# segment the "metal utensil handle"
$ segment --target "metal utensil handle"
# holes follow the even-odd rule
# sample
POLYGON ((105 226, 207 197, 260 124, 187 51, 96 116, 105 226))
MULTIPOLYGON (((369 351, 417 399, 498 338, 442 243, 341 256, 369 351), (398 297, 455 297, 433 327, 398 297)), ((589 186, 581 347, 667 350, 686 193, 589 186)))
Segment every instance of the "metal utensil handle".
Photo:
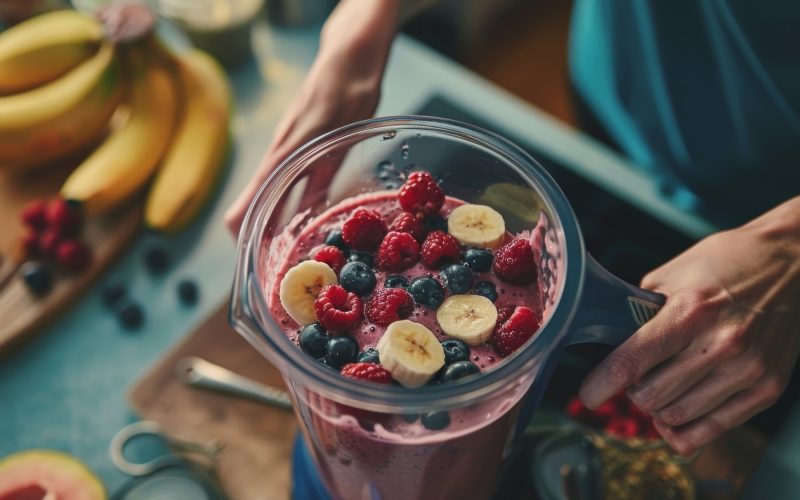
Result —
POLYGON ((271 405, 286 410, 292 410, 292 403, 286 391, 272 388, 237 374, 229 370, 198 357, 189 357, 180 359, 176 365, 177 376, 188 385, 241 396, 271 405))

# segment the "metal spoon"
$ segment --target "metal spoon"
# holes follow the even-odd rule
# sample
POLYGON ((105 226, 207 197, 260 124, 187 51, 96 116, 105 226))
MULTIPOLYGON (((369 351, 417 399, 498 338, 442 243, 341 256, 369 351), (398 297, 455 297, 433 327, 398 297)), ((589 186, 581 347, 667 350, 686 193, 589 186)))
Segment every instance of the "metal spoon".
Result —
POLYGON ((287 392, 275 388, 269 387, 245 377, 198 357, 187 357, 179 360, 175 365, 177 377, 187 385, 240 396, 286 410, 292 410, 292 404, 287 392))

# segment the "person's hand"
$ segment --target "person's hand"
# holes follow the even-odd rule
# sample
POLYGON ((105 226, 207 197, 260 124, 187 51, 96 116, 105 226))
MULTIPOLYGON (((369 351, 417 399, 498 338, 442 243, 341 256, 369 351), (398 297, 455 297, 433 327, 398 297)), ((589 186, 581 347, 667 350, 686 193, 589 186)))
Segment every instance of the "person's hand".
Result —
MULTIPOLYGON (((280 121, 266 154, 254 176, 225 214, 225 223, 233 235, 237 235, 251 201, 261 186, 277 165, 302 144, 330 130, 372 116, 377 106, 384 67, 399 18, 400 0, 383 0, 364 2, 356 0, 347 0, 339 3, 323 27, 319 52, 299 92, 280 121)), ((336 169, 315 169, 308 181, 305 193, 314 193, 325 189, 336 169)))
POLYGON ((725 432, 772 405, 784 391, 800 349, 800 200, 799 196, 742 227, 710 236, 645 277, 641 286, 664 293, 668 299, 662 310, 627 341, 610 354, 585 380, 579 395, 588 407, 595 408, 624 388, 636 405, 654 416, 657 430, 678 453, 689 455, 725 432))

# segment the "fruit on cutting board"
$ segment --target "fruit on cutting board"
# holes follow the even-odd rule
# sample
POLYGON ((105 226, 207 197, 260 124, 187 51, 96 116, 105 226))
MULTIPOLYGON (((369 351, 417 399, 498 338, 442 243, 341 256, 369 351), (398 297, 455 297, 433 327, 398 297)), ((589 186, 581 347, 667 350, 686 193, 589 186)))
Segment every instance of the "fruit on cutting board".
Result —
POLYGON ((175 84, 168 68, 160 59, 158 53, 135 50, 127 54, 125 65, 130 81, 130 88, 125 101, 130 113, 125 123, 113 131, 107 138, 67 179, 61 190, 61 195, 66 199, 81 202, 85 214, 100 214, 118 206, 142 189, 154 173, 167 148, 173 133, 177 107, 177 97, 175 84))
POLYGON ((107 498, 103 484, 85 465, 75 458, 62 452, 50 450, 29 450, 13 454, 0 461, 0 500, 29 500, 33 499, 54 500, 102 500, 107 498))
POLYGON ((223 166, 226 147, 228 140, 228 119, 231 103, 231 94, 228 82, 221 67, 208 55, 200 51, 193 50, 176 56, 178 92, 183 98, 183 108, 174 136, 150 189, 145 210, 145 223, 152 228, 163 231, 178 231, 194 218, 208 198, 223 166))
POLYGON ((0 94, 14 93, 30 89, 57 79, 91 57, 99 49, 103 32, 101 24, 96 20, 88 16, 72 10, 60 10, 39 16, 11 28, 0 34, 0 94))
POLYGON ((98 140, 107 127, 121 96, 121 82, 115 58, 115 49, 109 45, 103 45, 96 54, 57 80, 25 92, 0 97, 0 167, 20 169, 42 165, 75 152, 98 140))

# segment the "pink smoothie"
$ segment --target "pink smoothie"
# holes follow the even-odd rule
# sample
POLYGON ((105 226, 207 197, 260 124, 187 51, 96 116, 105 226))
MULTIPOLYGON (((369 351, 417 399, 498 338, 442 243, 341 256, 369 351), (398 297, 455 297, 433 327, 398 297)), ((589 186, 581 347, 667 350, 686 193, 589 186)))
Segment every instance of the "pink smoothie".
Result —
MULTIPOLYGON (((450 411, 450 423, 445 429, 436 431, 425 428, 418 418, 411 423, 401 415, 385 415, 344 406, 306 388, 292 390, 298 415, 304 424, 303 430, 329 491, 338 498, 348 499, 369 498, 375 492, 384 499, 487 498, 495 485, 497 468, 502 461, 515 426, 519 403, 533 378, 533 374, 520 374, 519 379, 509 384, 507 389, 480 403, 450 411)), ((331 230, 338 229, 356 208, 363 207, 378 211, 389 224, 401 210, 396 198, 396 191, 383 191, 349 198, 313 218, 299 214, 271 245, 264 267, 271 283, 269 298, 270 311, 292 341, 298 342, 300 328, 284 310, 278 296, 278 285, 288 269, 315 253, 331 230)), ((491 281, 496 285, 498 296, 495 306, 522 305, 541 312, 549 304, 549 294, 541 295, 542 280, 535 286, 515 286, 500 281, 490 272, 474 274, 474 282, 491 281)), ((471 347, 471 360, 485 373, 504 360, 490 344, 471 347)), ((365 318, 357 331, 350 333, 358 342, 361 351, 376 345, 386 328, 371 323, 365 318)), ((437 323, 435 310, 417 305, 409 320, 424 324, 440 339, 447 338, 437 323)), ((410 280, 422 276, 438 276, 438 270, 427 269, 421 263, 399 274, 410 280)), ((463 201, 448 197, 440 214, 445 217, 463 201)), ((538 227, 526 235, 541 249, 544 231, 538 227)), ((386 275, 378 271, 376 289, 382 288, 386 275)), ((552 288, 554 277, 543 288, 552 288)))

